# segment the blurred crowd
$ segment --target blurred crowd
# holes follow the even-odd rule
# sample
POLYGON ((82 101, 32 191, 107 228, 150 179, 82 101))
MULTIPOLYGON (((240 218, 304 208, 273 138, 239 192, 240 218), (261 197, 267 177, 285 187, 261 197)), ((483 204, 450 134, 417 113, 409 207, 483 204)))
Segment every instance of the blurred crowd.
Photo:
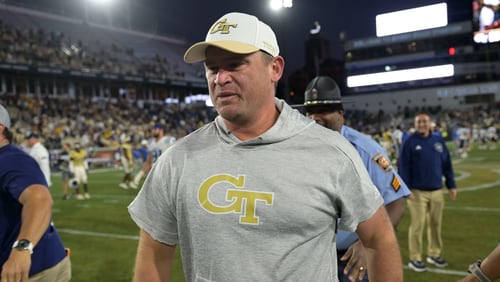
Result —
MULTIPOLYGON (((142 101, 122 99, 91 97, 79 99, 46 96, 42 98, 29 95, 17 95, 2 94, 2 103, 8 108, 13 120, 13 127, 16 131, 18 143, 22 142, 26 131, 38 132, 44 145, 50 150, 59 150, 63 143, 79 142, 86 148, 119 147, 120 135, 125 134, 131 137, 131 145, 138 146, 143 139, 149 139, 152 126, 159 124, 163 126, 166 134, 179 139, 214 119, 216 111, 202 103, 189 104, 177 103, 167 104, 163 101, 142 101)), ((346 124, 372 137, 380 143, 395 160, 397 158, 399 146, 405 137, 413 131, 413 117, 420 111, 429 112, 433 120, 434 131, 448 141, 455 141, 457 145, 457 154, 465 156, 459 149, 460 144, 467 149, 474 144, 483 145, 479 147, 491 148, 489 140, 497 137, 500 130, 500 109, 495 107, 484 108, 478 107, 466 111, 450 110, 443 110, 439 107, 419 108, 406 108, 400 112, 392 113, 345 110, 346 124)))
POLYGON ((83 99, 55 98, 46 96, 42 99, 36 98, 30 95, 14 95, 2 94, 2 104, 8 109, 11 114, 17 142, 22 142, 26 131, 30 130, 40 134, 43 144, 50 150, 62 148, 62 143, 73 143, 77 141, 86 148, 107 147, 118 147, 120 135, 124 133, 131 137, 131 144, 139 144, 142 140, 150 138, 150 129, 155 125, 162 125, 169 135, 179 138, 195 130, 210 121, 215 117, 214 109, 198 104, 166 104, 162 101, 133 101, 114 99, 105 99, 94 97, 87 97, 83 99))
POLYGON ((185 71, 182 70, 177 62, 172 62, 164 55, 158 53, 147 56, 138 56, 133 48, 121 46, 115 43, 93 42, 83 42, 77 39, 73 39, 60 31, 50 31, 39 28, 20 28, 0 21, 0 63, 25 64, 40 67, 50 67, 87 72, 145 76, 158 79, 175 78, 181 79, 185 77, 185 71))
MULTIPOLYGON (((8 109, 12 116, 19 144, 23 141, 24 133, 29 130, 40 134, 43 144, 50 150, 59 150, 63 143, 79 142, 86 148, 119 147, 119 135, 126 134, 131 137, 131 145, 138 145, 142 140, 150 138, 150 128, 156 124, 160 124, 166 129, 165 133, 178 139, 202 126, 213 119, 217 115, 213 109, 202 104, 189 104, 177 103, 167 104, 163 101, 130 100, 123 98, 77 97, 52 97, 44 94, 40 97, 27 94, 0 93, 2 102, 8 109)), ((185 74, 178 65, 162 55, 156 54, 138 56, 136 50, 109 42, 83 42, 59 31, 50 31, 35 27, 16 27, 4 22, 0 18, 0 62, 94 72, 99 72, 128 75, 141 75, 158 78, 176 77, 182 80, 185 74)), ((346 110, 345 114, 346 124, 371 136, 381 143, 394 160, 397 158, 399 147, 405 135, 411 133, 415 114, 422 111, 429 113, 434 120, 434 130, 443 136, 447 141, 454 141, 458 144, 483 144, 499 131, 500 110, 498 106, 478 107, 465 111, 443 110, 440 105, 424 108, 406 107, 396 113, 374 112, 363 110, 346 110)), ((457 151, 461 156, 465 156, 464 152, 457 151)))

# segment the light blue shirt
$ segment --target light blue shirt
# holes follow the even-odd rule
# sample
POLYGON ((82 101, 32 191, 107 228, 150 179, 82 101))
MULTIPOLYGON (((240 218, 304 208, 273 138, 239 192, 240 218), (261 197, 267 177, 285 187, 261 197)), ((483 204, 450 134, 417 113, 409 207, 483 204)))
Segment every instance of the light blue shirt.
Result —
MULTIPOLYGON (((354 129, 344 125, 341 130, 341 134, 356 148, 368 172, 371 179, 384 199, 384 206, 400 198, 409 196, 411 192, 390 162, 386 152, 377 142, 370 137, 354 129)), ((339 229, 337 239, 337 249, 341 250, 345 250, 358 240, 356 232, 350 232, 339 229)))

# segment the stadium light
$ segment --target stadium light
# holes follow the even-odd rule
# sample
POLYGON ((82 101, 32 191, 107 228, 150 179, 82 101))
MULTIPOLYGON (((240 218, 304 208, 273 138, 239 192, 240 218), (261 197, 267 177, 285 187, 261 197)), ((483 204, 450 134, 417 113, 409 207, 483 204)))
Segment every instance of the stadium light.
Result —
POLYGON ((271 9, 276 11, 281 9, 284 8, 292 8, 293 6, 293 0, 271 0, 270 3, 270 5, 271 9))
POLYGON ((96 6, 107 7, 112 5, 117 0, 86 0, 88 3, 96 6))
POLYGON ((454 75, 454 64, 447 64, 445 65, 417 68, 402 70, 367 74, 359 75, 355 75, 347 77, 347 86, 351 88, 354 87, 359 87, 372 85, 411 81, 428 79, 450 77, 454 75))

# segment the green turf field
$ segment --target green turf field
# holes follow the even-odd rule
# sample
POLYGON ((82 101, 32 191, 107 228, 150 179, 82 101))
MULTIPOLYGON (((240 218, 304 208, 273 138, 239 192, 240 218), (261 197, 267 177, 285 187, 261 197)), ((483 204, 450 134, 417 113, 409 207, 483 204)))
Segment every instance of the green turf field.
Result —
MULTIPOLYGON (((54 223, 59 230, 66 246, 71 248, 71 257, 73 269, 73 281, 131 281, 138 236, 138 229, 129 217, 126 207, 133 199, 137 190, 122 190, 118 185, 123 174, 121 170, 92 170, 89 176, 89 185, 92 199, 83 201, 73 199, 62 201, 61 180, 58 174, 54 172, 52 192, 54 199, 54 223)), ((430 271, 425 273, 416 273, 405 267, 408 261, 407 232, 409 221, 408 209, 397 231, 403 259, 405 281, 456 281, 466 273, 467 266, 472 262, 488 254, 500 241, 500 149, 496 150, 472 150, 467 159, 454 159, 454 167, 459 189, 458 198, 456 202, 447 201, 444 216, 443 232, 444 248, 442 255, 449 263, 448 267, 441 269, 431 267, 430 271)), ((179 257, 177 258, 172 281, 184 281, 179 257)))

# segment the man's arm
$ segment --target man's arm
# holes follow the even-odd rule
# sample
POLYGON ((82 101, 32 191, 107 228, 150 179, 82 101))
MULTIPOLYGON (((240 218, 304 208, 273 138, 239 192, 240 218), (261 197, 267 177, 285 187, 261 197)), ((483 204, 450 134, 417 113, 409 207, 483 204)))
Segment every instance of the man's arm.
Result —
MULTIPOLYGON (((349 260, 344 270, 346 275, 349 274, 355 280, 357 276, 361 280, 364 276, 366 272, 366 269, 360 270, 359 267, 360 266, 366 267, 367 263, 365 251, 362 242, 358 241, 349 247, 347 251, 341 259, 344 260, 349 260)), ((391 222, 395 230, 397 225, 402 217, 404 213, 405 207, 405 198, 400 198, 385 206, 386 209, 391 222)))
POLYGON ((163 281, 168 282, 171 278, 172 267, 176 246, 169 245, 161 243, 153 239, 148 233, 141 229, 139 242, 136 259, 134 275, 134 281, 138 282, 141 281, 157 282, 163 281))
MULTIPOLYGON (((22 205, 22 221, 20 231, 17 237, 18 240, 23 239, 27 239, 35 246, 46 231, 50 223, 53 201, 49 191, 46 186, 38 184, 34 184, 25 189, 21 194, 18 200, 22 205)), ((1 281, 18 281, 20 277, 24 281, 28 281, 28 276, 31 265, 31 254, 29 251, 12 249, 9 257, 2 267, 1 281)))
POLYGON ((153 156, 152 151, 148 150, 148 155, 146 160, 143 164, 142 170, 145 172, 147 172, 151 169, 153 161, 153 156))
POLYGON ((366 251, 367 267, 370 281, 403 281, 403 267, 399 247, 392 224, 384 206, 380 206, 374 215, 366 221, 360 223, 356 231, 366 251))
POLYGON ((385 206, 391 222, 394 227, 395 230, 396 228, 404 214, 406 202, 406 198, 400 198, 390 203, 385 206))
MULTIPOLYGON (((500 268, 497 266, 500 265, 500 244, 498 244, 496 248, 481 262, 480 267, 476 266, 478 269, 475 271, 480 271, 485 276, 492 281, 500 277, 500 268)), ((458 282, 473 282, 480 281, 477 273, 475 274, 472 273, 467 276, 458 282)))
POLYGON ((29 239, 35 247, 36 245, 48 227, 51 221, 52 213, 53 200, 47 187, 39 184, 34 184, 25 189, 21 194, 18 200, 23 206, 22 211, 22 223, 18 239, 29 239))

